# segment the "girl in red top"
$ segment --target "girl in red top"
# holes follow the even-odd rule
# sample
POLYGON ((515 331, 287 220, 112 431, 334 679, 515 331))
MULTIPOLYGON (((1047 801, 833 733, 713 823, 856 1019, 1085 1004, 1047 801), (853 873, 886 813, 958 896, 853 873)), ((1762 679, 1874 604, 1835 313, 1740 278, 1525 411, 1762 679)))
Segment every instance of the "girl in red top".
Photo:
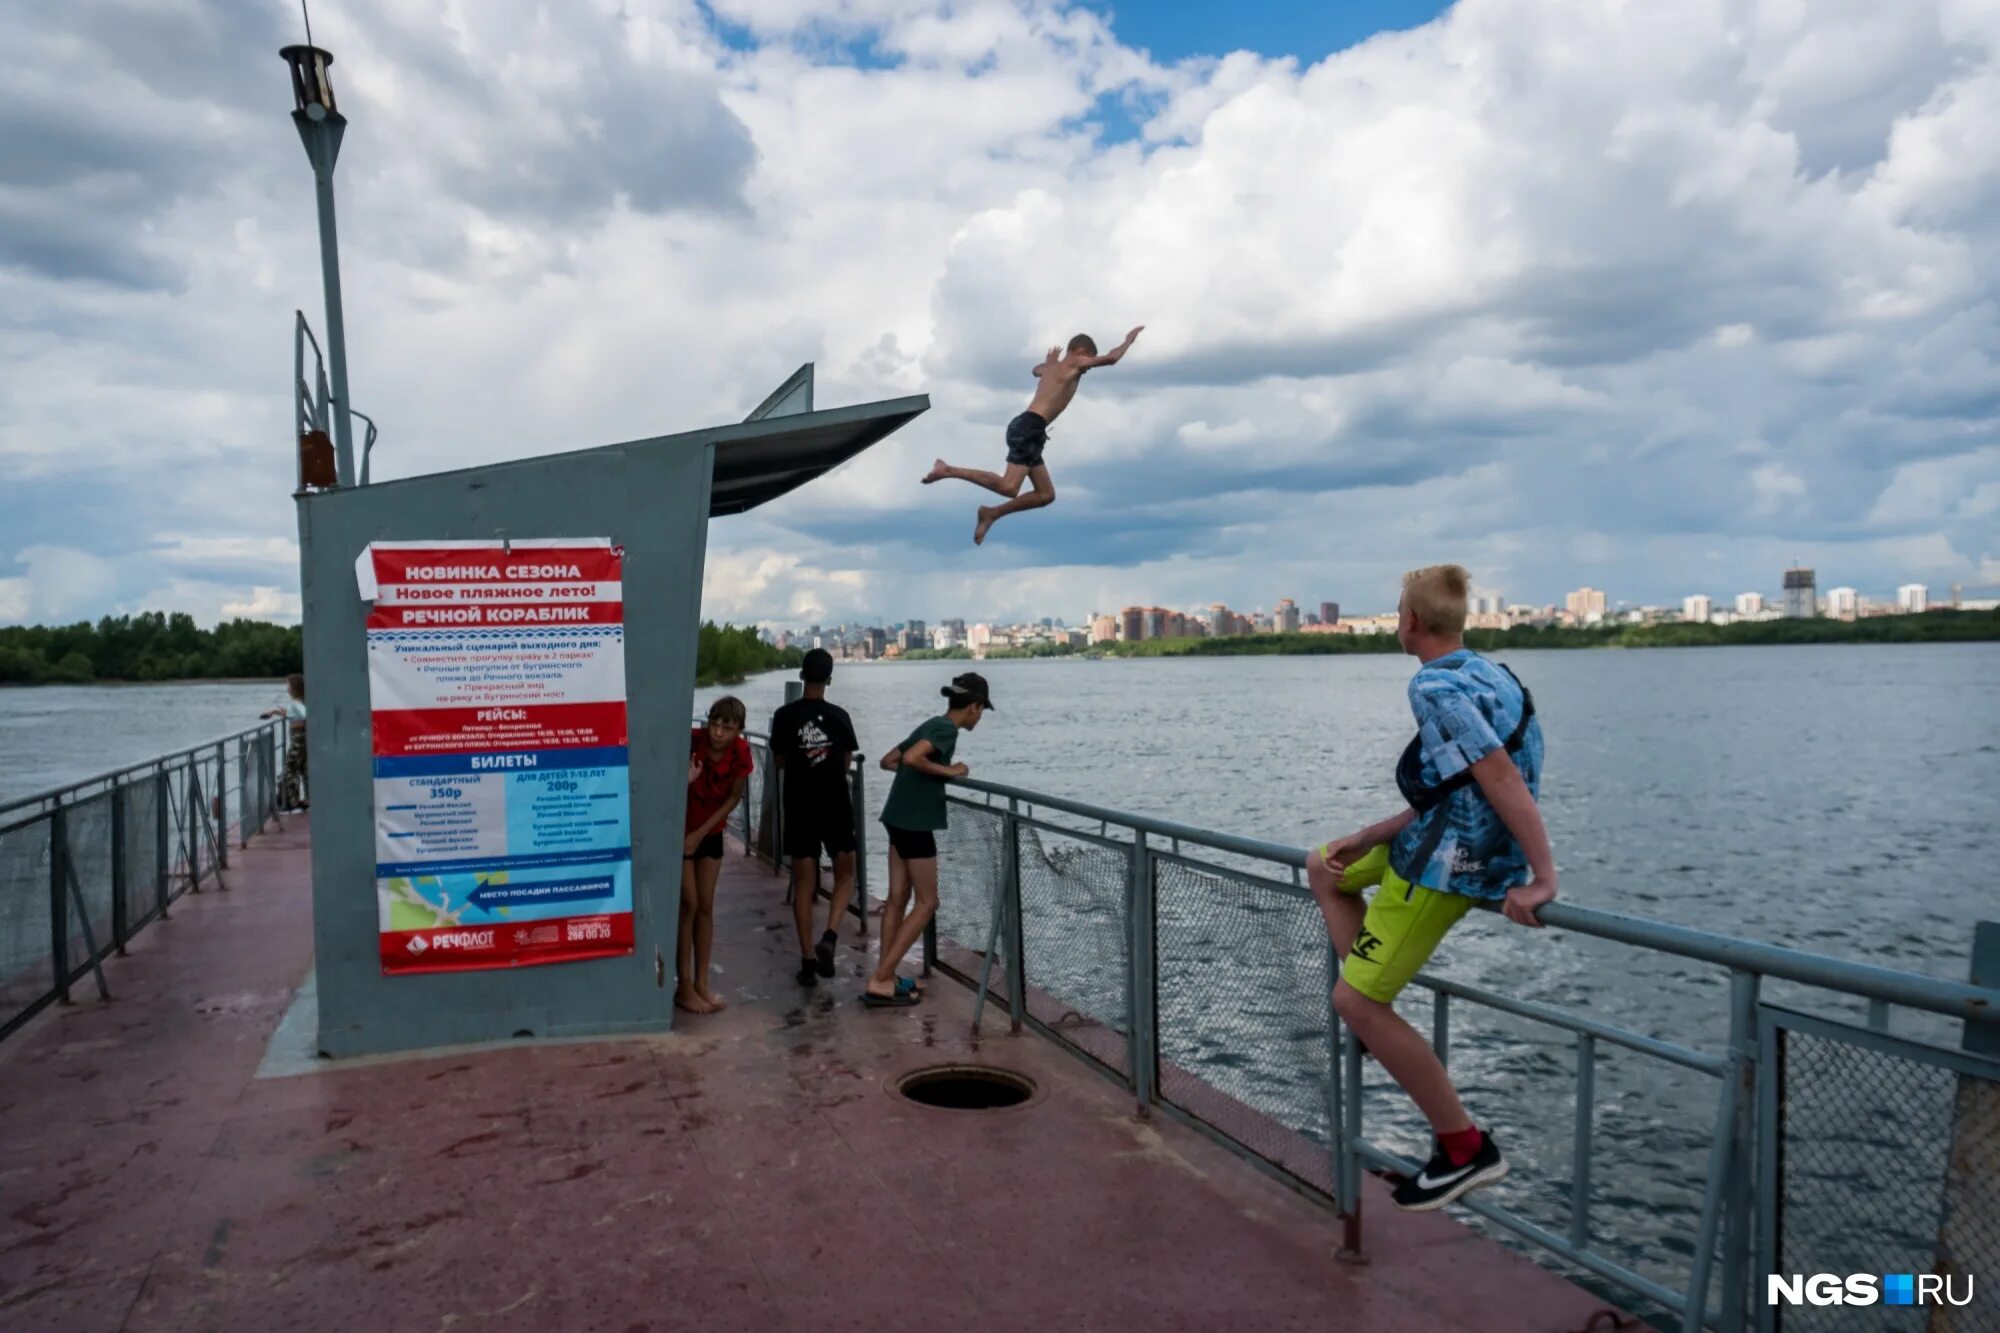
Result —
POLYGON ((709 983, 714 896, 723 854, 723 826, 744 795, 754 760, 743 734, 746 718, 745 705, 732 695, 712 703, 707 724, 692 730, 686 814, 675 1004, 692 1013, 711 1013, 724 1007, 724 1002, 711 991, 709 983))

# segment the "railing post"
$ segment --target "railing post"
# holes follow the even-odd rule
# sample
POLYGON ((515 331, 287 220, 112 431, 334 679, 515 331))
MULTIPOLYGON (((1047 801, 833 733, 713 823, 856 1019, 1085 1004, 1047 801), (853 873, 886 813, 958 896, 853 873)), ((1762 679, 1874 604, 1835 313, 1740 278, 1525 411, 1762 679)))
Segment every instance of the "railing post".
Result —
POLYGON ((160 919, 167 920, 170 886, 170 845, 169 832, 171 797, 170 783, 164 764, 155 771, 155 878, 156 906, 160 919))
POLYGON ((1341 960, 1329 935, 1326 945, 1327 973, 1327 1021, 1328 1073, 1326 1087, 1329 1145, 1329 1165, 1337 1213, 1344 1220, 1344 1234, 1339 1256, 1351 1260, 1359 1260, 1361 1242, 1359 1220, 1358 1177, 1350 1174, 1350 1132, 1347 1121, 1344 1079, 1344 1047, 1342 1023, 1333 1002, 1333 993, 1339 974, 1341 960))
POLYGON ((127 876, 127 853, 125 832, 126 790, 123 781, 116 781, 111 790, 111 869, 113 942, 118 954, 124 957, 130 932, 127 876))
POLYGON ((1720 1231, 1722 1246, 1721 1310, 1724 1330, 1741 1328, 1748 1268, 1746 1251, 1750 1238, 1748 1179, 1755 1169, 1749 1158, 1750 1104, 1757 1062, 1756 1035, 1760 977, 1751 971, 1732 970, 1728 1070, 1721 1089, 1682 1322, 1683 1333, 1699 1333, 1706 1321, 1710 1280, 1720 1231))
POLYGON ((1148 849, 1146 832, 1135 828, 1128 869, 1127 894, 1128 930, 1128 1026, 1132 1084, 1140 1115, 1145 1116, 1157 1098, 1158 1054, 1157 1009, 1157 976, 1154 865, 1148 849))
POLYGON ((248 738, 239 736, 237 746, 238 782, 238 818, 239 848, 247 850, 251 833, 248 816, 250 812, 250 765, 248 760, 249 748, 248 738))
POLYGON ((67 951, 68 938, 68 902, 66 894, 66 810, 58 797, 49 816, 49 846, 50 940, 55 986, 61 1004, 71 1004, 67 951))
POLYGON ((1018 803, 1010 798, 1008 809, 1003 818, 1003 869, 1001 889, 1005 906, 1006 944, 1011 1032, 1019 1033, 1026 1015, 1024 937, 1020 875, 1018 803))
POLYGON ((186 761, 184 770, 182 814, 183 836, 187 859, 190 892, 200 892, 201 872, 201 814, 198 808, 202 797, 198 763, 191 754, 186 761))
MULTIPOLYGON (((215 806, 213 836, 212 840, 216 853, 218 871, 227 868, 228 841, 227 834, 228 793, 226 765, 226 753, 223 741, 218 741, 215 748, 215 760, 217 767, 214 800, 215 806)), ((218 872, 218 887, 226 887, 222 882, 218 872)))
MULTIPOLYGON (((855 861, 855 894, 854 903, 860 924, 858 934, 863 939, 867 938, 869 916, 868 907, 868 880, 867 813, 865 785, 865 767, 857 754, 853 768, 851 801, 854 819, 855 861)), ((928 973, 930 945, 934 938, 931 923, 927 923, 925 969, 928 973)))

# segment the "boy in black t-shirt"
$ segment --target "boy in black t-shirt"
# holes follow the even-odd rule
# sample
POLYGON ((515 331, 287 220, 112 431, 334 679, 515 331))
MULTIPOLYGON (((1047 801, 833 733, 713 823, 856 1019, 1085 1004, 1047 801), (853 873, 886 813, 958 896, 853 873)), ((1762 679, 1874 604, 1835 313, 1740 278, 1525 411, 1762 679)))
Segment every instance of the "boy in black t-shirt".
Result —
POLYGON ((782 776, 784 853, 792 858, 793 905, 802 958, 796 980, 802 985, 815 986, 817 978, 834 976, 838 925, 852 898, 856 869, 854 818, 848 774, 850 759, 859 746, 848 713, 824 698, 834 669, 831 654, 817 647, 806 654, 801 668, 804 696, 777 709, 770 730, 772 754, 782 776), (815 943, 812 932, 821 848, 833 860, 834 884, 826 928, 815 943))

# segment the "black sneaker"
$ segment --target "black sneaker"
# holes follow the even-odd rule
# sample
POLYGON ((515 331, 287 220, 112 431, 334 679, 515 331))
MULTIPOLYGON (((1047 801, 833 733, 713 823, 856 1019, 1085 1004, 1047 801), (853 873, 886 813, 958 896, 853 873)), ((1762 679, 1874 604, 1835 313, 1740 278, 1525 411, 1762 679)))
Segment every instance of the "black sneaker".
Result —
POLYGON ((833 931, 824 932, 816 947, 814 960, 820 977, 833 977, 836 973, 835 951, 838 937, 833 931))
POLYGON ((1507 1175, 1509 1168, 1490 1133, 1484 1133, 1479 1151, 1470 1162, 1455 1167, 1441 1142, 1435 1143, 1435 1154, 1416 1176, 1406 1178, 1393 1190, 1391 1198, 1395 1206, 1406 1211, 1430 1211, 1444 1207, 1470 1191, 1499 1181, 1507 1175))
POLYGON ((816 960, 812 957, 805 957, 801 961, 797 977, 798 984, 809 987, 816 986, 818 977, 818 969, 816 965, 816 960))

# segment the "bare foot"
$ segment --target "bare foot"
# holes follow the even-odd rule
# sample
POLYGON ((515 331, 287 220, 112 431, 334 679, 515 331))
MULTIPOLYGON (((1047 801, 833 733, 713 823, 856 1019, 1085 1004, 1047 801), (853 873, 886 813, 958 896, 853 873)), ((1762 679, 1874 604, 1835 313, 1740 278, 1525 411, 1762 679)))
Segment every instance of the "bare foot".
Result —
POLYGON ((893 997, 896 992, 896 984, 894 978, 884 981, 871 975, 866 984, 867 993, 883 997, 893 997))
POLYGON ((943 479, 947 479, 949 475, 949 466, 942 458, 935 459, 932 470, 922 479, 922 483, 927 485, 943 479))
POLYGON ((991 527, 996 520, 991 510, 985 506, 980 506, 977 511, 978 521, 975 529, 974 542, 976 546, 982 545, 991 527))
POLYGON ((711 991, 705 989, 699 992, 701 998, 709 1007, 709 1012, 716 1012, 724 1009, 728 1006, 725 1001, 711 991))
POLYGON ((713 1011, 706 1000, 698 993, 687 989, 677 989, 674 998, 674 1003, 676 1007, 694 1014, 706 1014, 713 1011))

